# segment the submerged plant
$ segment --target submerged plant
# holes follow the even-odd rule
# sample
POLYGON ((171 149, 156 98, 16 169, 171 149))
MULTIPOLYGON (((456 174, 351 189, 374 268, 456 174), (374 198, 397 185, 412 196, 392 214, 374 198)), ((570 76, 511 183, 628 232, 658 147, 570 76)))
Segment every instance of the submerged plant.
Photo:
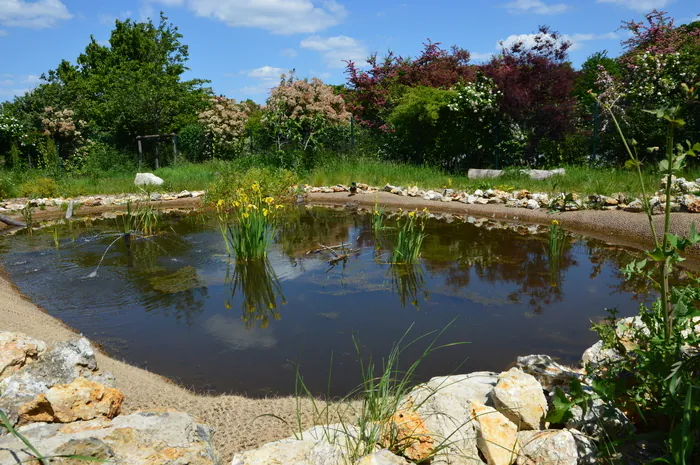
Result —
POLYGON ((237 198, 233 201, 232 216, 234 223, 228 226, 226 239, 237 261, 254 260, 266 257, 268 248, 272 241, 277 215, 283 205, 276 204, 273 197, 263 197, 259 183, 253 183, 248 193, 242 189, 237 190, 237 198))
MULTIPOLYGON (((227 270, 226 283, 231 286, 231 299, 237 294, 242 294, 242 317, 247 329, 259 322, 260 328, 268 328, 270 317, 274 320, 280 320, 280 315, 277 309, 279 299, 282 305, 287 303, 282 293, 282 287, 272 266, 268 260, 264 258, 259 260, 236 261, 233 271, 227 270)), ((232 308, 230 299, 225 302, 226 308, 232 308)))
POLYGON ((392 257, 392 263, 399 264, 416 263, 420 257, 421 248, 426 235, 424 231, 425 229, 426 215, 429 211, 425 208, 422 215, 414 211, 404 215, 400 209, 401 216, 398 218, 397 224, 399 231, 392 257))

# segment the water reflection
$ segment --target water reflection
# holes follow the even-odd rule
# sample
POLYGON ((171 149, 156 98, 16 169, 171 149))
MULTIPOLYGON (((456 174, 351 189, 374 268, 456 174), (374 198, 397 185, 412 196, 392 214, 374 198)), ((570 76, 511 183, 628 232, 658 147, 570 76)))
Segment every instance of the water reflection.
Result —
POLYGON ((225 304, 226 308, 232 308, 232 302, 238 294, 242 301, 242 319, 247 329, 258 325, 261 329, 269 327, 270 319, 279 320, 281 316, 277 310, 278 302, 283 305, 286 303, 279 280, 269 260, 265 258, 260 260, 236 261, 232 267, 229 263, 226 274, 226 284, 230 289, 230 298, 226 299, 225 304))
POLYGON ((392 287, 392 292, 398 295, 402 307, 405 309, 408 303, 418 309, 420 297, 427 302, 430 297, 430 293, 427 289, 423 268, 421 264, 391 264, 389 268, 389 274, 391 275, 392 287))

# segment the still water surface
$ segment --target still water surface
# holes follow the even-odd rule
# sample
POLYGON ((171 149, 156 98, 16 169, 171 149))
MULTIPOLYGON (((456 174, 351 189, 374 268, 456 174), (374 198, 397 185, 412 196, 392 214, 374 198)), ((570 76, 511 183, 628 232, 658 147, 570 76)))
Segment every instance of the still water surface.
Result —
MULTIPOLYGON (((548 235, 529 233, 525 227, 516 230, 437 219, 428 221, 421 265, 402 268, 385 264, 393 233, 390 228, 379 239, 372 234, 368 214, 319 208, 302 208, 287 213, 267 265, 236 264, 228 257, 216 223, 198 214, 165 218, 159 236, 133 241, 130 255, 123 240, 117 240, 106 255, 95 277, 93 273, 108 245, 118 237, 114 220, 73 223, 59 227, 59 249, 55 248, 51 228, 1 239, 0 261, 21 291, 38 305, 103 346, 113 355, 201 391, 246 393, 252 396, 293 393, 297 366, 314 392, 327 392, 330 357, 333 353, 332 394, 341 396, 357 386, 359 366, 352 335, 359 339, 363 355, 382 359, 411 326, 408 340, 451 324, 439 340, 444 343, 466 341, 470 344, 443 349, 430 357, 417 372, 422 379, 458 372, 505 369, 519 354, 544 353, 573 364, 596 339, 589 322, 605 316, 605 308, 617 307, 622 317, 633 314, 645 293, 644 283, 624 281, 618 270, 639 254, 591 239, 569 237, 562 260, 555 266, 548 260, 548 235), (329 252, 313 254, 308 251, 345 242, 356 252, 346 263, 328 267, 329 252)), ((405 352, 404 359, 408 363, 426 347, 421 342, 405 352)))

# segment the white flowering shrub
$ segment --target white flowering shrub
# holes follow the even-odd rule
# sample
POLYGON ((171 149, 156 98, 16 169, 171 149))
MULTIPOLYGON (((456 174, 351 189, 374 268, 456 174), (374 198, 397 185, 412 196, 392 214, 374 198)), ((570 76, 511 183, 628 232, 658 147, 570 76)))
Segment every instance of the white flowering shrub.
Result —
POLYGON ((198 118, 199 123, 204 127, 207 134, 211 139, 214 155, 219 156, 238 153, 240 151, 246 135, 246 123, 249 116, 247 105, 237 103, 236 100, 221 96, 211 98, 209 108, 199 113, 198 118))

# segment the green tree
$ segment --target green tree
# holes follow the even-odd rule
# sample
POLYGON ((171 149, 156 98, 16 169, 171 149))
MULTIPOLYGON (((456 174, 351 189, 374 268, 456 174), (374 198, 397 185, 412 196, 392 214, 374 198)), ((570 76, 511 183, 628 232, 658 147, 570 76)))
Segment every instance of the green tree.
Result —
POLYGON ((588 114, 592 113, 596 99, 589 91, 599 94, 603 91, 597 83, 599 74, 600 67, 602 67, 612 76, 617 79, 622 78, 622 68, 618 61, 608 57, 608 52, 605 50, 593 54, 589 56, 582 66, 579 74, 575 82, 573 92, 581 110, 588 114))

